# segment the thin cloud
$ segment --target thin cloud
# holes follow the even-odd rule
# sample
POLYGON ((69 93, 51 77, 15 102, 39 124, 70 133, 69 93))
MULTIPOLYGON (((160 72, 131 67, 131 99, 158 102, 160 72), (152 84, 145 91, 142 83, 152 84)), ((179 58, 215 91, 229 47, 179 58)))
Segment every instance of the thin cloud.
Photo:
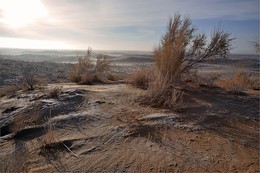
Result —
MULTIPOLYGON (((259 11, 258 8, 259 3, 258 0, 228 0, 214 0, 210 1, 206 0, 187 0, 183 1, 177 0, 151 0, 147 1, 133 0, 129 1, 123 0, 97 0, 93 1, 85 0, 75 0, 71 1, 59 0, 42 0, 43 5, 45 6, 48 12, 48 17, 40 19, 24 28, 14 30, 0 23, 0 36, 5 37, 17 37, 30 39, 49 40, 59 40, 82 48, 94 45, 99 49, 122 49, 124 44, 128 48, 136 48, 151 49, 158 40, 163 31, 169 16, 173 16, 176 13, 180 13, 185 16, 187 16, 194 20, 226 20, 235 21, 258 20, 259 11)), ((0 6, 0 19, 1 17, 1 8, 0 6)))

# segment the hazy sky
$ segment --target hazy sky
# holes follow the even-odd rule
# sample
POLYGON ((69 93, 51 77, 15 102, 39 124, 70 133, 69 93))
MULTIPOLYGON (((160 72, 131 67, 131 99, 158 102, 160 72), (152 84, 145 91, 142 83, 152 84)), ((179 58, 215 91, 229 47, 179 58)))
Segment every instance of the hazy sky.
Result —
POLYGON ((93 49, 100 50, 146 50, 151 51, 158 42, 165 31, 165 27, 168 21, 169 16, 179 13, 192 19, 193 23, 200 31, 210 34, 214 27, 221 26, 229 32, 231 32, 236 39, 233 43, 233 53, 255 53, 250 42, 259 42, 259 0, 0 0, 0 47, 37 48, 43 48, 54 49, 58 48, 67 49, 87 49, 90 45, 93 49))

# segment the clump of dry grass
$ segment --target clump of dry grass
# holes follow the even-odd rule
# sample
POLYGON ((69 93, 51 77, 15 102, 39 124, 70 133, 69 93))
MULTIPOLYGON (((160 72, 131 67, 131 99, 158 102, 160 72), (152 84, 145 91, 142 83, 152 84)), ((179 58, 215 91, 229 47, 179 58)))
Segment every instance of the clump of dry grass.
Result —
POLYGON ((158 75, 156 76, 154 76, 154 80, 149 82, 149 87, 147 91, 146 95, 140 98, 141 103, 148 104, 152 106, 153 107, 161 107, 166 108, 177 111, 178 112, 180 111, 184 104, 183 99, 183 93, 180 88, 177 88, 170 84, 166 80, 162 79, 159 79, 162 77, 158 75))
POLYGON ((0 97, 2 97, 8 95, 13 96, 16 92, 20 90, 21 88, 17 86, 5 86, 7 87, 0 88, 0 97))
POLYGON ((15 116, 11 124, 10 125, 10 129, 12 133, 16 133, 28 127, 34 126, 40 123, 40 109, 36 107, 31 110, 30 110, 29 114, 19 114, 15 116))
POLYGON ((49 97, 53 98, 57 98, 62 91, 62 87, 54 87, 51 91, 50 89, 49 96, 49 97))
POLYGON ((194 86, 206 86, 210 87, 215 86, 217 81, 219 80, 222 75, 221 73, 217 72, 212 72, 202 75, 204 76, 200 75, 199 75, 197 70, 191 70, 189 74, 188 73, 186 77, 185 75, 185 82, 193 84, 191 85, 194 86))
POLYGON ((204 76, 200 77, 199 81, 200 85, 213 86, 215 85, 216 81, 218 81, 220 79, 221 75, 221 73, 215 72, 211 72, 213 73, 209 73, 204 76))
POLYGON ((43 138, 43 146, 49 145, 56 142, 55 133, 55 126, 53 124, 49 124, 48 128, 45 128, 45 132, 46 132, 43 138))
POLYGON ((152 73, 150 69, 144 69, 136 71, 135 72, 129 75, 127 81, 132 85, 138 88, 144 89, 148 89, 150 80, 152 73))
POLYGON ((92 59, 91 61, 92 54, 92 50, 89 48, 86 55, 83 57, 79 57, 78 62, 78 63, 73 66, 69 72, 69 79, 73 82, 75 82, 81 84, 92 84, 96 82, 103 82, 103 79, 106 78, 106 73, 109 71, 111 62, 106 56, 102 55, 98 55, 97 58, 96 63, 93 63, 92 59))
POLYGON ((234 75, 231 77, 227 79, 219 81, 217 84, 220 87, 224 88, 226 91, 234 93, 239 93, 245 91, 246 89, 250 89, 259 90, 260 86, 259 80, 258 77, 252 76, 245 72, 241 70, 237 70, 234 75))

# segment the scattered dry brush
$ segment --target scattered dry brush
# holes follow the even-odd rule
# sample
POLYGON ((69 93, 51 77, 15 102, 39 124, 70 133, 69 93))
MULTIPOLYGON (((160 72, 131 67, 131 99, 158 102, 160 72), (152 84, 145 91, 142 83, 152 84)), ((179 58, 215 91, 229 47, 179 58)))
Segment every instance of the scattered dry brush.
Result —
POLYGON ((102 55, 98 55, 97 58, 96 63, 93 63, 92 58, 91 60, 92 54, 92 50, 89 48, 86 55, 78 58, 78 63, 73 66, 69 72, 69 79, 73 82, 75 82, 81 84, 92 84, 96 82, 103 82, 104 78, 109 74, 106 74, 109 70, 111 62, 106 56, 102 55))
POLYGON ((259 78, 255 76, 249 74, 241 70, 237 70, 234 75, 229 78, 228 78, 224 80, 219 80, 221 81, 217 82, 217 85, 223 88, 227 91, 233 93, 240 93, 246 90, 247 89, 259 90, 260 86, 259 78))

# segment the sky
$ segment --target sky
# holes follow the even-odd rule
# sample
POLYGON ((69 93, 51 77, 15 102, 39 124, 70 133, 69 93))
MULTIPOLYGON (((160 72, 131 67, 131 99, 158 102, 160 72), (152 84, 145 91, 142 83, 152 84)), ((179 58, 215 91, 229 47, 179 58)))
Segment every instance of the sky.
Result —
POLYGON ((152 51, 155 46, 159 43, 161 36, 165 33, 167 24, 169 17, 177 13, 181 14, 182 16, 191 18, 193 26, 197 28, 199 33, 205 33, 210 35, 214 29, 219 26, 229 33, 232 33, 232 37, 236 38, 232 43, 232 53, 245 53, 243 54, 255 53, 252 42, 259 42, 259 0, 0 0, 0 47, 19 48, 46 49, 86 49, 90 47, 95 50, 131 50, 152 51))

